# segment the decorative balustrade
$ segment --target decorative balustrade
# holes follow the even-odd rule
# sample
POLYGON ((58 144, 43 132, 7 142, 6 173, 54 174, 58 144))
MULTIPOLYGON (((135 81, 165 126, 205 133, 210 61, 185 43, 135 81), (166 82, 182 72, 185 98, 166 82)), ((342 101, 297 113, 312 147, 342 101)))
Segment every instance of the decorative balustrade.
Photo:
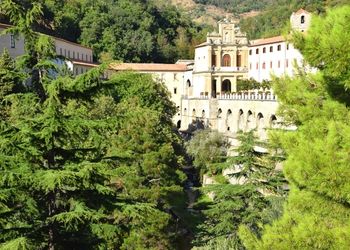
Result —
POLYGON ((224 93, 217 95, 217 99, 222 100, 245 100, 264 101, 277 101, 277 96, 268 92, 264 92, 260 93, 224 93))
MULTIPOLYGON (((218 93, 216 94, 216 99, 220 100, 242 100, 261 101, 277 101, 277 96, 269 92, 260 92, 256 93, 218 93)), ((208 92, 202 92, 201 91, 200 96, 190 96, 192 97, 186 96, 182 96, 183 99, 215 99, 215 98, 211 97, 208 92)))
POLYGON ((247 71, 249 70, 245 67, 228 67, 224 66, 220 67, 214 67, 214 66, 208 69, 211 71, 216 72, 216 71, 219 72, 238 72, 247 71))

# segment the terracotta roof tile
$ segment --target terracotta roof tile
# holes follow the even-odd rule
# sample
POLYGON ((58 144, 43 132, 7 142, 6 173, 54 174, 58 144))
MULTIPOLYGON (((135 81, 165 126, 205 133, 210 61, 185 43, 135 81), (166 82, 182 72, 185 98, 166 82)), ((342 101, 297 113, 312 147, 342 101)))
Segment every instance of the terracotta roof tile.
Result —
POLYGON ((148 63, 119 63, 121 64, 116 63, 112 63, 111 65, 110 63, 110 68, 114 70, 121 71, 131 70, 138 71, 156 71, 186 71, 187 69, 187 65, 185 64, 168 64, 148 63))
POLYGON ((310 13, 302 8, 300 9, 296 12, 294 13, 297 14, 308 13, 310 13))
POLYGON ((282 36, 278 36, 274 37, 260 39, 252 40, 250 42, 250 46, 254 46, 268 44, 283 42, 285 41, 285 38, 282 36))
MULTIPOLYGON (((51 37, 55 40, 57 40, 71 44, 77 46, 81 47, 91 50, 93 49, 87 46, 83 45, 73 42, 60 38, 49 35, 51 37)), ((4 24, 5 23, 0 23, 0 28, 2 28, 6 29, 12 27, 12 25, 4 24)))

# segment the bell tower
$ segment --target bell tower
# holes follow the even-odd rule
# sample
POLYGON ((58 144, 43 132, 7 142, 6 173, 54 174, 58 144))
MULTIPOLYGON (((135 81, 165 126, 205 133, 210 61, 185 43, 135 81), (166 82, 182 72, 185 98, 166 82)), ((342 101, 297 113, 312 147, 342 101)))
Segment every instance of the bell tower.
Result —
POLYGON ((293 12, 290 18, 291 26, 293 30, 296 30, 302 32, 306 32, 310 25, 311 21, 311 13, 303 9, 299 9, 297 12, 293 12))

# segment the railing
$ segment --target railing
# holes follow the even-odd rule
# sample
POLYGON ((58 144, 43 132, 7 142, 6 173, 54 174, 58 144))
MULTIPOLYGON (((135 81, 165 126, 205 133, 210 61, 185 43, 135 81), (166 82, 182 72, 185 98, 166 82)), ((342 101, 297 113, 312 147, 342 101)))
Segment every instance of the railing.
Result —
POLYGON ((277 101, 277 96, 269 92, 255 93, 218 93, 216 94, 216 98, 210 96, 208 92, 202 92, 201 91, 200 96, 190 96, 184 95, 183 94, 182 99, 208 99, 229 100, 243 100, 264 101, 277 101))
POLYGON ((230 67, 223 66, 219 67, 211 67, 211 71, 217 72, 215 71, 224 72, 236 72, 247 71, 249 70, 245 67, 230 67))
POLYGON ((217 95, 217 99, 224 100, 246 100, 269 101, 277 101, 277 96, 268 92, 266 92, 261 93, 229 93, 225 94, 225 93, 217 95))

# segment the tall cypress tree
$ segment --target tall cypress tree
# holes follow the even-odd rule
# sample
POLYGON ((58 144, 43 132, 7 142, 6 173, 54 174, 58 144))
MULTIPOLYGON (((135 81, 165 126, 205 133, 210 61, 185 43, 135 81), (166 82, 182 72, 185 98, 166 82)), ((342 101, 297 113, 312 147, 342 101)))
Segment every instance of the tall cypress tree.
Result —
POLYGON ((261 239, 252 236, 248 231, 243 229, 241 235, 248 249, 348 249, 350 244, 350 208, 349 190, 350 167, 349 155, 350 149, 350 117, 349 102, 350 98, 349 85, 350 65, 349 61, 350 19, 350 6, 327 11, 326 17, 313 17, 310 29, 306 35, 296 34, 294 39, 296 46, 300 49, 308 63, 312 66, 318 68, 318 74, 307 74, 302 72, 293 79, 287 78, 275 80, 275 89, 281 103, 280 111, 286 122, 290 122, 298 125, 298 130, 279 133, 280 141, 288 156, 284 166, 284 172, 291 185, 291 191, 282 217, 266 229, 261 239))

